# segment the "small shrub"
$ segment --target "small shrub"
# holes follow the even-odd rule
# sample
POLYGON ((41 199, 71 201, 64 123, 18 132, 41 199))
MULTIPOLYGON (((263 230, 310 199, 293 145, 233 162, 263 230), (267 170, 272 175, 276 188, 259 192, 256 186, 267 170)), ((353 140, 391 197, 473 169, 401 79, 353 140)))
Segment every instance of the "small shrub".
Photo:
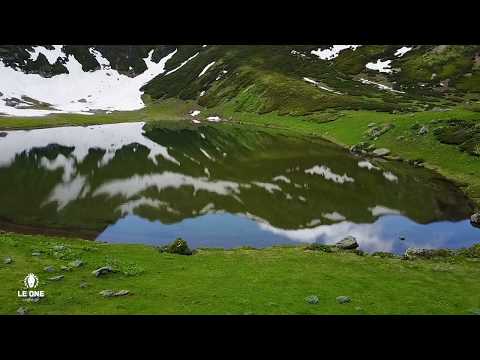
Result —
POLYGON ((193 251, 189 248, 187 243, 184 239, 180 238, 177 238, 174 242, 168 245, 163 246, 159 248, 159 251, 169 253, 183 255, 192 255, 193 251))
POLYGON ((384 258, 395 258, 395 255, 393 253, 385 252, 376 252, 372 253, 372 256, 384 258))
POLYGON ((117 259, 110 257, 106 257, 104 263, 108 266, 112 268, 114 272, 120 272, 125 275, 128 276, 136 276, 141 274, 145 272, 143 268, 132 262, 129 262, 121 261, 117 259))
POLYGON ((332 247, 332 246, 327 245, 319 243, 312 243, 305 247, 305 250, 319 251, 326 252, 328 253, 333 252, 332 247))
POLYGON ((480 244, 476 244, 472 246, 472 247, 459 250, 458 253, 459 255, 464 256, 470 258, 480 258, 480 244))

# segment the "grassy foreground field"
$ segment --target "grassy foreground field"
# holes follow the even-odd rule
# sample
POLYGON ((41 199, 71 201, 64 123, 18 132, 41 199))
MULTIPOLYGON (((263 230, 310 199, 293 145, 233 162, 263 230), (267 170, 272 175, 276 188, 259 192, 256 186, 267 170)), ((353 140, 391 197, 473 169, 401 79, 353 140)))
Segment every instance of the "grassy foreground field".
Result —
POLYGON ((277 247, 260 250, 247 249, 223 250, 201 250, 193 256, 186 256, 163 253, 152 247, 141 245, 123 245, 103 244, 82 240, 10 234, 0 234, 0 285, 0 314, 15 314, 19 307, 28 308, 29 314, 429 314, 472 314, 480 312, 480 265, 478 257, 455 256, 432 260, 407 260, 356 255, 352 253, 327 253, 319 251, 307 251, 302 247, 277 247), (39 279, 38 290, 45 290, 46 297, 36 303, 23 301, 17 297, 17 291, 24 289, 23 280, 28 273, 35 273, 39 279), (130 290, 128 296, 105 298, 98 293, 104 290, 130 290), (117 272, 95 277, 91 271, 106 265, 112 266, 117 272), (85 263, 79 267, 61 271, 61 266, 69 267, 69 263, 78 259, 85 263), (316 305, 308 304, 304 298, 317 295, 320 301, 316 305), (351 303, 340 304, 335 300, 339 296, 351 297, 351 303), (64 274, 64 279, 54 281, 47 279, 64 274), (44 267, 53 266, 55 272, 45 272, 44 267), (3 264, 6 256, 14 260, 9 264, 3 264), (38 252, 41 256, 32 256, 32 252, 38 252))

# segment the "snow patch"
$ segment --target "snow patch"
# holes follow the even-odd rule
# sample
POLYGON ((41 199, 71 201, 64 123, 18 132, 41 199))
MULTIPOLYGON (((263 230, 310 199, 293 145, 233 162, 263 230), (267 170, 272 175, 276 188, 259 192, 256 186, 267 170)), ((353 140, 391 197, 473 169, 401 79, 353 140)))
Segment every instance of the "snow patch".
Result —
POLYGON ((44 46, 37 46, 33 47, 33 52, 28 50, 26 51, 30 54, 30 58, 33 62, 37 60, 39 55, 42 54, 46 57, 49 64, 54 65, 57 61, 60 58, 64 58, 67 56, 63 53, 62 49, 63 45, 53 45, 54 49, 53 50, 45 48, 44 46))
POLYGON ((316 86, 323 90, 334 93, 340 95, 342 95, 342 93, 336 91, 322 85, 318 82, 312 79, 305 77, 304 76, 303 80, 316 86))
POLYGON ((391 91, 391 92, 404 94, 406 92, 393 89, 393 88, 386 85, 375 82, 362 78, 361 77, 360 81, 362 84, 373 85, 380 89, 380 90, 384 90, 391 91))
POLYGON ((205 67, 202 71, 198 76, 199 78, 205 74, 216 62, 214 61, 210 63, 206 66, 205 67))
POLYGON ((340 52, 345 51, 343 50, 349 49, 356 50, 360 45, 334 45, 330 47, 330 48, 322 50, 320 48, 316 50, 311 50, 311 54, 318 56, 320 59, 325 60, 331 60, 339 56, 340 52))
POLYGON ((395 52, 394 56, 401 57, 414 48, 412 47, 405 47, 405 46, 399 49, 395 52))
POLYGON ((378 71, 382 73, 392 73, 391 65, 392 60, 387 60, 383 61, 379 58, 376 63, 370 62, 366 64, 366 68, 371 70, 378 71))

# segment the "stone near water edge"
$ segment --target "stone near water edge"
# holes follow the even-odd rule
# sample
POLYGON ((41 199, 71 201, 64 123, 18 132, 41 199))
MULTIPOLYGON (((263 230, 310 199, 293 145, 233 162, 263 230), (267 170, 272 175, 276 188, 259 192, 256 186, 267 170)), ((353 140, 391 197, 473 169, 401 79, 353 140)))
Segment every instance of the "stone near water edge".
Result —
POLYGON ((29 311, 28 308, 24 307, 19 307, 21 308, 18 308, 16 312, 18 312, 16 313, 20 315, 24 315, 28 314, 29 311))
POLYGON ((164 252, 169 253, 183 255, 193 255, 194 253, 189 247, 187 241, 181 238, 177 238, 173 243, 166 245, 162 246, 158 248, 160 252, 164 252))
POLYGON ((315 305, 319 303, 319 298, 315 295, 310 295, 305 298, 305 300, 308 304, 315 305))
POLYGON ((407 259, 414 259, 418 257, 423 257, 428 251, 427 249, 417 248, 409 248, 405 251, 404 256, 407 259))
POLYGON ((113 290, 103 290, 99 292, 100 295, 104 297, 113 297, 115 293, 113 290))
POLYGON ((475 227, 479 227, 480 229, 480 212, 477 212, 471 216, 470 221, 471 225, 475 227))
POLYGON ((345 304, 351 302, 351 298, 347 296, 338 296, 336 299, 337 303, 341 304, 345 304))
POLYGON ((348 236, 346 237, 335 244, 336 247, 342 249, 347 250, 351 250, 356 249, 359 245, 355 237, 351 236, 348 236))
POLYGON ((404 254, 404 258, 408 260, 412 260, 418 258, 425 258, 446 257, 450 256, 454 253, 452 250, 446 249, 433 249, 415 248, 411 247, 413 248, 407 248, 407 249, 404 254))
POLYGON ((64 275, 59 275, 57 276, 56 276, 48 278, 48 280, 53 281, 59 281, 63 279, 64 277, 64 275))
POLYGON ((371 153, 375 156, 382 157, 390 154, 391 151, 389 149, 385 148, 380 148, 375 150, 371 153))
POLYGON ((68 264, 71 267, 76 268, 80 267, 84 265, 84 262, 82 260, 78 259, 73 261, 68 264))
POLYGON ((109 266, 106 266, 99 268, 93 271, 92 270, 92 274, 96 276, 97 277, 113 272, 112 268, 109 266))
POLYGON ((0 132, 0 138, 3 138, 7 136, 9 134, 5 132, 0 132))
POLYGON ((48 266, 43 269, 45 272, 51 272, 49 273, 54 272, 55 272, 55 268, 52 266, 48 266))
POLYGON ((14 260, 10 257, 8 256, 4 258, 4 264, 5 264, 7 265, 12 263, 13 261, 14 260))

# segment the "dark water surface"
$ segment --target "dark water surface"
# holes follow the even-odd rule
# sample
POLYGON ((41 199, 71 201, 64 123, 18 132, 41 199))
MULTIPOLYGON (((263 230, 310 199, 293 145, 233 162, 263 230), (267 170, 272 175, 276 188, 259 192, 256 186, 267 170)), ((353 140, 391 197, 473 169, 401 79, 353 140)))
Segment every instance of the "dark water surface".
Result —
POLYGON ((403 163, 357 157, 332 144, 321 140, 300 138, 230 126, 211 126, 194 129, 158 129, 144 132, 142 122, 85 127, 72 127, 10 132, 0 142, 0 227, 56 231, 109 242, 165 244, 180 236, 186 239, 192 247, 230 247, 249 246, 262 247, 280 244, 297 244, 314 242, 333 243, 348 235, 356 236, 363 250, 402 252, 409 246, 433 248, 444 247, 455 248, 468 246, 480 241, 480 230, 472 227, 467 220, 473 211, 473 204, 455 186, 438 175, 425 169, 415 169, 403 163))

